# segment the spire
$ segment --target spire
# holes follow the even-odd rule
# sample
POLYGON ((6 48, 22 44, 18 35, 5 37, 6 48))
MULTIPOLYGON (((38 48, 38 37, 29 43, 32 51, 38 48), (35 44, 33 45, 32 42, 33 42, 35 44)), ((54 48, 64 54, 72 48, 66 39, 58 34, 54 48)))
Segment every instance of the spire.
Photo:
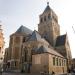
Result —
POLYGON ((45 12, 52 10, 51 9, 49 5, 49 2, 47 2, 47 5, 44 11, 45 12))

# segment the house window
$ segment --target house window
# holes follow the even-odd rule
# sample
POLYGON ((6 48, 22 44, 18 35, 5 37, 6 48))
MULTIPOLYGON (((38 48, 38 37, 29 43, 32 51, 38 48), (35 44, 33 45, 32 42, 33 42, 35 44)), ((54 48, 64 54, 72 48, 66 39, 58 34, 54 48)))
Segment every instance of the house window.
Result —
POLYGON ((55 57, 53 57, 53 65, 55 65, 55 57))
POLYGON ((59 66, 61 66, 61 59, 59 59, 59 66))
POLYGON ((58 67, 58 58, 56 58, 56 64, 58 67))

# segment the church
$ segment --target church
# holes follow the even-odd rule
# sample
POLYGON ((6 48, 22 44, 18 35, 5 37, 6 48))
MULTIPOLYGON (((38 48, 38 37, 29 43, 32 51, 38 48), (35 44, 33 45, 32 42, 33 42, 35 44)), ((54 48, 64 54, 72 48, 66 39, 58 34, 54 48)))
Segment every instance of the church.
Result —
POLYGON ((69 71, 71 67, 71 58, 72 60, 71 52, 68 40, 67 34, 61 35, 60 34, 60 25, 58 23, 58 17, 54 11, 50 8, 49 3, 47 3, 47 5, 44 11, 40 14, 39 18, 38 31, 35 30, 33 31, 24 26, 23 25, 18 28, 20 29, 18 29, 12 34, 10 36, 9 49, 8 47, 5 51, 5 58, 4 60, 5 64, 4 69, 6 70, 17 71, 21 71, 27 73, 42 73, 40 72, 50 73, 54 72, 56 74, 63 73, 67 73, 68 69, 69 71))

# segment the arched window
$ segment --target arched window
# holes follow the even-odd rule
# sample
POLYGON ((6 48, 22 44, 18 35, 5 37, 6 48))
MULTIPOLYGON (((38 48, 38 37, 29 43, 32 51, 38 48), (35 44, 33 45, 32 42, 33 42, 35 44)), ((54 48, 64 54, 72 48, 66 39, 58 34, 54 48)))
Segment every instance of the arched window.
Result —
POLYGON ((27 37, 23 37, 23 44, 25 42, 26 38, 27 37))
POLYGON ((59 66, 61 66, 61 59, 59 59, 59 66))
POLYGON ((24 55, 25 58, 24 59, 25 63, 27 60, 28 51, 26 47, 25 46, 24 55))
POLYGON ((16 45, 18 43, 19 45, 20 41, 20 37, 18 35, 17 37, 16 35, 15 40, 16 45))
POLYGON ((53 57, 53 65, 55 65, 55 57, 53 57))
POLYGON ((48 19, 50 19, 50 14, 48 14, 48 19))
POLYGON ((56 58, 56 63, 58 67, 58 58, 56 58))
POLYGON ((46 15, 44 18, 44 21, 46 21, 46 15))

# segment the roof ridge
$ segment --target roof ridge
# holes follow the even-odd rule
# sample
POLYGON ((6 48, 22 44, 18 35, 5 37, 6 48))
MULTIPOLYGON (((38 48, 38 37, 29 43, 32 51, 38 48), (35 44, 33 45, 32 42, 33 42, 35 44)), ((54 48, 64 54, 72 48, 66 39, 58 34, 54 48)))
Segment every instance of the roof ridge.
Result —
POLYGON ((17 29, 18 30, 14 33, 22 33, 31 34, 32 32, 33 31, 28 28, 22 25, 17 29))
POLYGON ((29 40, 34 41, 32 40, 37 40, 41 39, 41 35, 35 30, 32 32, 32 34, 29 40))

